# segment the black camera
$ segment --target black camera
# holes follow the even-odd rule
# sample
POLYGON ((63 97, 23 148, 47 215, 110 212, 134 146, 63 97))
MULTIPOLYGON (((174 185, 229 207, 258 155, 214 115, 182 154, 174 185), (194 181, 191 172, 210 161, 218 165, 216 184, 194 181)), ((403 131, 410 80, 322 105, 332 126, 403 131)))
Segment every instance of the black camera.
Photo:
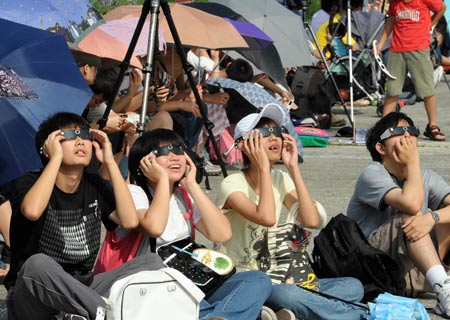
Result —
POLYGON ((291 10, 299 10, 306 11, 311 3, 310 0, 286 0, 285 2, 287 7, 291 10))

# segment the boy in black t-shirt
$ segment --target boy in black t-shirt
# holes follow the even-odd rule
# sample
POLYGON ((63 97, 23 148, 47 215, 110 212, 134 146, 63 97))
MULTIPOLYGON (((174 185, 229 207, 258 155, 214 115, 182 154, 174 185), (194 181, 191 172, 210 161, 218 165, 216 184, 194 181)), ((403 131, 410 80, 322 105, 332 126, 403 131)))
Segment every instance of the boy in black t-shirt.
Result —
POLYGON ((89 319, 105 319, 105 301, 101 296, 107 296, 111 285, 119 278, 145 269, 157 269, 164 267, 158 257, 152 256, 135 259, 115 270, 96 276, 92 276, 92 269, 100 246, 101 224, 108 230, 113 230, 118 224, 127 229, 137 227, 138 221, 134 204, 125 182, 113 157, 110 141, 104 132, 89 128, 89 124, 80 116, 70 113, 57 113, 41 124, 35 138, 36 147, 44 165, 43 171, 26 174, 15 181, 11 198, 13 212, 10 231, 12 257, 10 270, 4 282, 8 290, 8 310, 10 319, 51 319, 54 315, 76 314, 89 319), (111 184, 97 175, 83 172, 91 160, 93 152, 108 173, 111 184))

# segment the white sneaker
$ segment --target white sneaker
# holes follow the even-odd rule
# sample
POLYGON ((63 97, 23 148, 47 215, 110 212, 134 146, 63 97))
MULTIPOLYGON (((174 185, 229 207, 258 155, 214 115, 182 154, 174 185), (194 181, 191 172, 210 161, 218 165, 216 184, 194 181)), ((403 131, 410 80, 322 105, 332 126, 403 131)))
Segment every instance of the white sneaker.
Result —
POLYGON ((433 311, 437 314, 450 319, 450 277, 446 277, 446 278, 441 281, 441 282, 434 285, 434 291, 437 295, 437 303, 433 311))
POLYGON ((295 314, 291 311, 288 309, 283 308, 276 312, 277 319, 280 320, 296 320, 295 314))
POLYGON ((277 320, 277 316, 273 310, 268 307, 264 306, 263 306, 260 313, 259 318, 258 316, 257 320, 277 320))
POLYGON ((220 175, 221 171, 221 170, 220 166, 216 165, 215 165, 205 158, 203 161, 204 169, 206 174, 209 175, 220 175))

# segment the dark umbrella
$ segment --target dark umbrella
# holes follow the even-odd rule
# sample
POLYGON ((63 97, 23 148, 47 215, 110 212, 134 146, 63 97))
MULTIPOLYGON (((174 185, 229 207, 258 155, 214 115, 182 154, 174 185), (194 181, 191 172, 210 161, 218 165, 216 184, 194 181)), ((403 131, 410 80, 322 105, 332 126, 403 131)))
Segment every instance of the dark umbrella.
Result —
POLYGON ((0 30, 2 30, 2 40, 0 44, 0 109, 2 115, 0 119, 0 185, 15 178, 27 171, 39 168, 41 164, 34 146, 34 137, 37 129, 42 121, 55 112, 66 111, 81 114, 92 95, 91 91, 76 65, 64 37, 59 35, 2 19, 0 19, 0 30))
POLYGON ((210 2, 222 4, 242 15, 246 19, 260 28, 271 37, 280 56, 283 67, 291 67, 307 65, 311 65, 313 61, 311 53, 309 49, 306 32, 304 27, 302 18, 286 8, 275 0, 210 0, 210 2))
POLYGON ((82 37, 87 32, 99 24, 104 22, 98 11, 90 4, 89 0, 9 0, 0 2, 0 18, 16 22, 22 24, 64 35, 66 41, 71 42, 76 44, 82 37))
POLYGON ((230 22, 239 32, 243 37, 248 44, 250 49, 262 49, 269 45, 273 43, 272 39, 263 31, 253 24, 248 22, 234 20, 227 18, 223 18, 230 22))
MULTIPOLYGON (((274 45, 270 44, 262 49, 236 49, 235 51, 237 52, 246 59, 253 63, 256 67, 263 71, 272 78, 286 88, 288 88, 282 63, 279 55, 274 45)), ((198 2, 196 3, 190 3, 184 4, 204 11, 214 15, 238 21, 248 22, 244 17, 228 7, 221 4, 209 2, 198 2)))

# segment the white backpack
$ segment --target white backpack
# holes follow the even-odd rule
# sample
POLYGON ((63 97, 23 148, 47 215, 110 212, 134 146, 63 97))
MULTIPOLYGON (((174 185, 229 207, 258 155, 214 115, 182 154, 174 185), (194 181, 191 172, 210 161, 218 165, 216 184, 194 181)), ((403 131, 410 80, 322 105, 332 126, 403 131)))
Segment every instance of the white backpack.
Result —
POLYGON ((175 320, 173 319, 193 320, 199 318, 199 305, 205 294, 201 290, 179 271, 171 268, 163 268, 159 270, 146 271, 139 272, 116 281, 111 287, 109 299, 109 306, 107 309, 107 320, 146 320, 153 319, 162 320, 166 319, 175 320))

